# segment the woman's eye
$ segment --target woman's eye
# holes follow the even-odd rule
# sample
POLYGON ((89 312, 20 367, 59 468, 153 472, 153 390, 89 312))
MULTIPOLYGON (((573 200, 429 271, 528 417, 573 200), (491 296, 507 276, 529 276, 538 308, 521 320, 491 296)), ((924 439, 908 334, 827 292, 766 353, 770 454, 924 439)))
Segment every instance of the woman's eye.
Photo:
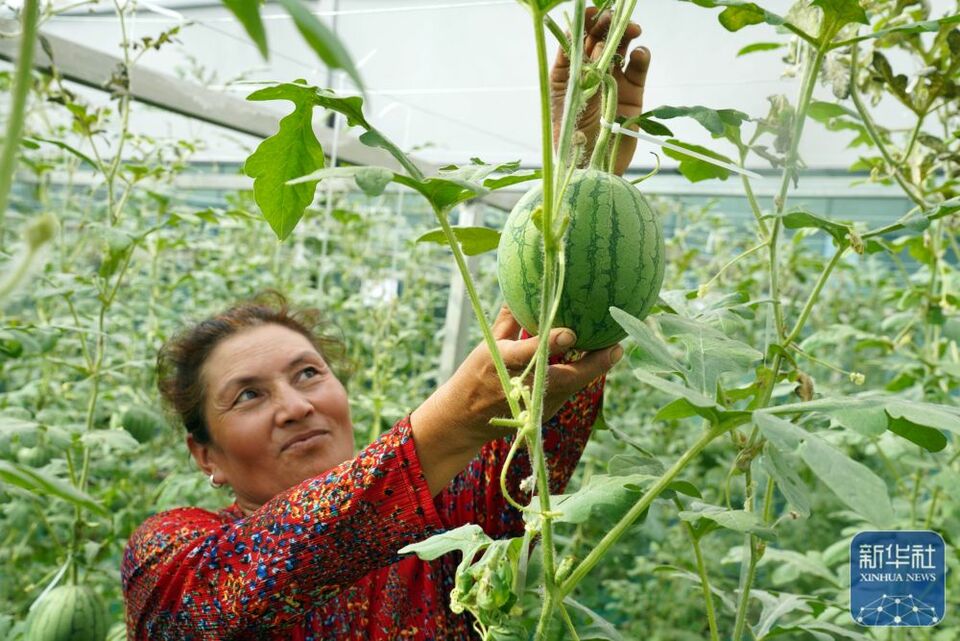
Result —
POLYGON ((313 378, 317 376, 321 373, 319 369, 313 366, 309 366, 301 370, 301 375, 306 378, 313 378))
POLYGON ((236 402, 238 403, 243 401, 250 400, 256 397, 256 392, 251 389, 246 389, 241 392, 237 397, 236 402))

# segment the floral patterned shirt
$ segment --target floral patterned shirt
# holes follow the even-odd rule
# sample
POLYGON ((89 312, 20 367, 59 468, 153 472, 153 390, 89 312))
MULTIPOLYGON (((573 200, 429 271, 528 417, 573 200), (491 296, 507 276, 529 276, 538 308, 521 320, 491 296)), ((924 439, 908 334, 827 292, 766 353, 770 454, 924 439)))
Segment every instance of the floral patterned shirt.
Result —
MULTIPOLYGON (((146 640, 280 639, 297 641, 324 640, 391 640, 444 641, 477 639, 470 615, 450 612, 448 595, 453 586, 459 554, 452 553, 431 562, 396 552, 406 545, 468 523, 477 523, 494 539, 522 535, 523 516, 504 500, 498 477, 511 443, 507 437, 487 443, 469 465, 437 497, 431 497, 421 469, 407 416, 351 460, 279 494, 249 517, 234 504, 217 513, 197 508, 178 508, 149 517, 129 538, 121 567, 129 639, 146 640)), ((550 463, 551 493, 561 493, 576 467, 601 406, 604 378, 600 378, 569 400, 543 428, 544 446, 550 463)), ((530 500, 519 484, 532 472, 526 448, 519 449, 507 474, 510 494, 523 503, 530 500)))

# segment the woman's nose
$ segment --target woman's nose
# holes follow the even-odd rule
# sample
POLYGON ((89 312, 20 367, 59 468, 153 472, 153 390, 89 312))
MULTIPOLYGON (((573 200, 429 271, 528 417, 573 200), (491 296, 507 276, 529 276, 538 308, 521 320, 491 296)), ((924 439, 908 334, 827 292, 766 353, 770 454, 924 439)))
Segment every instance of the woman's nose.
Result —
POLYGON ((309 401, 301 392, 290 386, 282 386, 275 395, 277 405, 276 416, 278 424, 283 425, 291 421, 295 421, 303 419, 313 410, 313 406, 309 401))

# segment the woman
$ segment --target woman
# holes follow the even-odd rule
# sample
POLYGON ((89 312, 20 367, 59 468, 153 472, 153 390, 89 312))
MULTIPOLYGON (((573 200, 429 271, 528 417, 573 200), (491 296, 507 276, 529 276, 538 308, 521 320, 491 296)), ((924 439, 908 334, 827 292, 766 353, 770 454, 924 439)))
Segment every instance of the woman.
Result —
MULTIPOLYGON (((332 368, 338 345, 313 332, 317 314, 291 312, 283 299, 241 304, 185 330, 165 345, 158 358, 159 384, 164 400, 175 410, 187 430, 186 443, 198 466, 215 486, 230 485, 237 501, 218 513, 188 506, 149 517, 129 539, 122 566, 129 639, 475 639, 469 614, 453 614, 447 604, 459 560, 448 555, 430 563, 396 553, 401 547, 466 523, 478 523, 493 538, 522 534, 523 518, 501 495, 498 478, 510 443, 510 432, 491 427, 488 419, 509 414, 488 350, 482 344, 472 352, 450 380, 370 446, 355 455, 347 394, 332 368)), ((561 492, 577 464, 601 404, 604 374, 623 354, 619 346, 590 353, 574 363, 559 359, 576 340, 570 330, 556 327, 548 336, 552 358, 545 406, 544 443, 551 470, 551 492, 561 492)), ((494 333, 507 367, 518 374, 534 355, 540 338, 519 338, 519 326, 505 307, 494 323, 494 333)), ((649 54, 643 49, 631 56, 621 80, 621 115, 638 115, 649 54)), ((522 450, 507 471, 512 496, 528 501, 519 483, 530 474, 530 462, 522 450)), ((587 53, 594 52, 610 22, 590 11, 587 53)), ((567 60, 561 55, 554 69, 555 90, 562 94, 567 60)), ((620 46, 623 50, 640 29, 632 24, 620 46)), ((625 146, 626 162, 617 163, 621 171, 628 165, 633 146, 625 146)))

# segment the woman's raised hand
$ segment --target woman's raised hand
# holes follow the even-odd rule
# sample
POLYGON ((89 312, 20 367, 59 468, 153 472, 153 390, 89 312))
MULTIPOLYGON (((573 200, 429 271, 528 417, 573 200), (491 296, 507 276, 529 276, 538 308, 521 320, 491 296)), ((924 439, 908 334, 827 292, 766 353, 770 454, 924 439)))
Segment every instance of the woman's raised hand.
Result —
MULTIPOLYGON (((411 414, 411 424, 416 447, 431 493, 436 494, 464 468, 486 442, 516 432, 512 429, 490 426, 489 419, 496 417, 510 417, 510 411, 490 353, 484 342, 471 352, 452 377, 411 414)), ((560 362, 549 366, 543 418, 552 417, 569 398, 612 367, 622 355, 622 347, 616 346, 591 352, 575 362, 560 362)), ((519 338, 521 327, 504 305, 495 321, 492 330, 510 376, 520 375, 534 357, 540 341, 539 337, 519 338)), ((569 352, 576 339, 571 329, 555 328, 549 333, 549 351, 552 356, 569 352)))

